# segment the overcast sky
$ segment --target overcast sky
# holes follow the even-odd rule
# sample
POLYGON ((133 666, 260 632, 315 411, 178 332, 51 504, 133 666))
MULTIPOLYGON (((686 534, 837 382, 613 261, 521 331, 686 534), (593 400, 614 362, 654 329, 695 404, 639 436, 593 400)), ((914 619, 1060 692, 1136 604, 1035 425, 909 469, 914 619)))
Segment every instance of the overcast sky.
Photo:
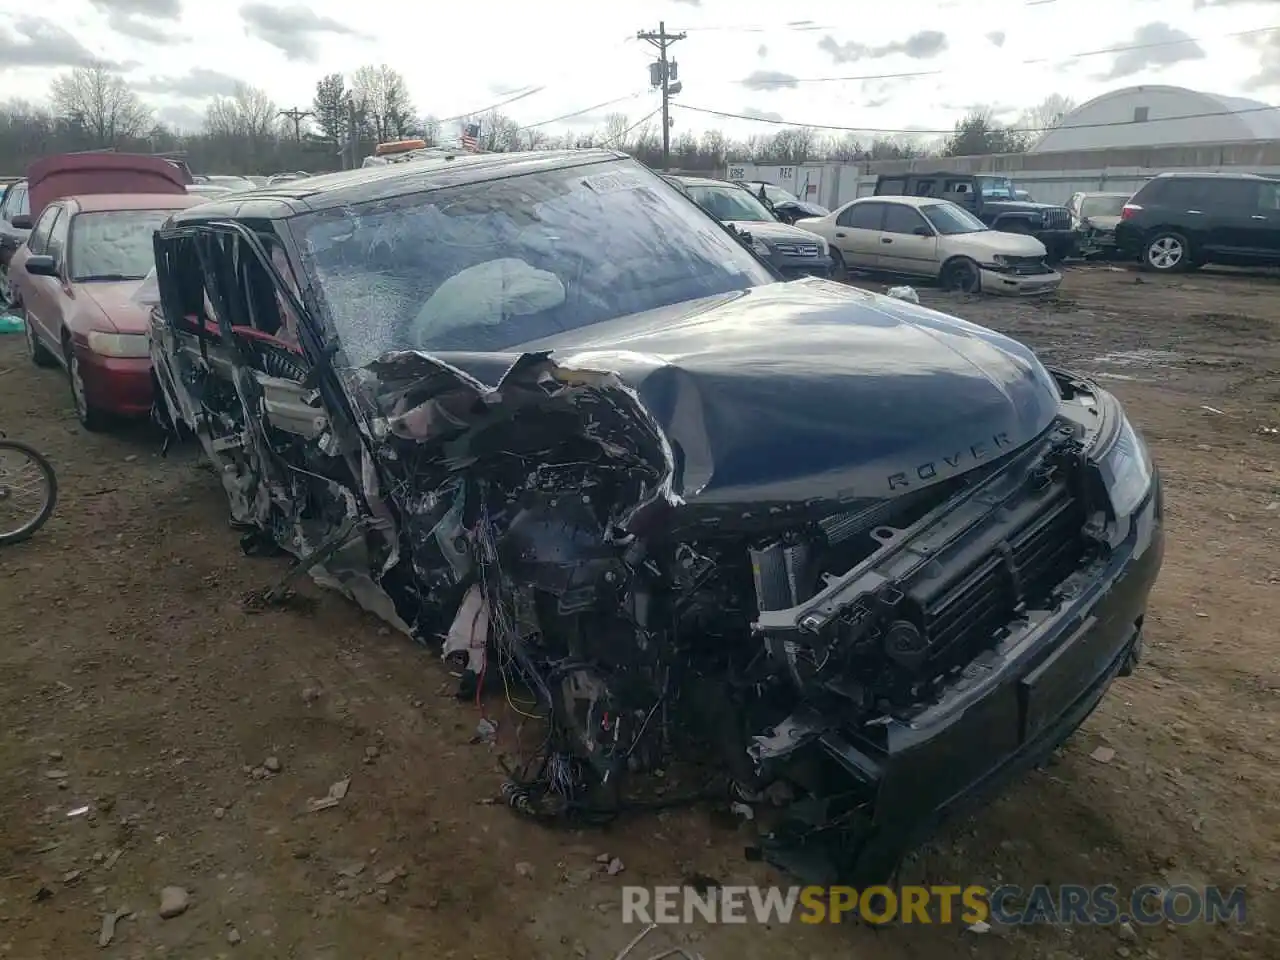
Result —
MULTIPOLYGON (((637 120, 658 105, 646 77, 653 50, 634 35, 665 20, 668 28, 689 33, 672 48, 684 87, 678 103, 790 122, 872 129, 947 130, 971 105, 990 104, 1008 121, 1054 92, 1082 101, 1119 86, 1156 82, 1280 103, 1280 30, 1241 37, 1228 34, 1280 26, 1280 2, 1273 0, 873 0, 543 0, 468 0, 464 2, 421 0, 224 0, 0 0, 0 96, 41 99, 57 71, 97 59, 115 63, 161 118, 187 128, 198 122, 209 96, 229 92, 237 79, 263 88, 282 108, 309 105, 320 75, 385 62, 405 75, 419 113, 445 117, 481 110, 525 88, 544 88, 501 108, 523 125, 538 123, 615 98, 632 98, 549 127, 595 126, 611 111, 623 112, 637 120), (874 79, 826 80, 914 73, 930 75, 874 79), (1075 56, 1124 45, 1140 49, 1075 56)), ((778 130, 777 126, 674 110, 675 132, 718 128, 735 137, 778 130)))

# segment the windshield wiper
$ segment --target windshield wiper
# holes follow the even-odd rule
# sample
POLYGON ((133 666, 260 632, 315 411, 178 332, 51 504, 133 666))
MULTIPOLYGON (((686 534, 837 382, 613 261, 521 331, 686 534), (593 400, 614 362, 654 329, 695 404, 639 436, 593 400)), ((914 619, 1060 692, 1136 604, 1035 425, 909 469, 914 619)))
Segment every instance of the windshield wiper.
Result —
POLYGON ((95 274, 72 277, 73 282, 119 282, 144 279, 142 276, 128 275, 116 273, 109 273, 105 274, 95 274))

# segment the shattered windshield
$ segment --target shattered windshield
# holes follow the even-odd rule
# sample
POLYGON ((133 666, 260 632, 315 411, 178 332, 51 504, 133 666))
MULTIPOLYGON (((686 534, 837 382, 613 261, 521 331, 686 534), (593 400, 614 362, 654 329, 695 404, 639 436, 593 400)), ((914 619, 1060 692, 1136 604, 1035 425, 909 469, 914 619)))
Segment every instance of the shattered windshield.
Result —
POLYGON ((765 198, 775 205, 790 202, 798 202, 799 198, 786 190, 775 185, 769 184, 755 184, 753 190, 757 197, 762 185, 765 194, 765 198))
POLYGON ((773 222, 777 219, 759 200, 753 193, 736 186, 685 184, 690 197, 700 206, 721 221, 758 222, 773 222))
POLYGON ((511 177, 312 213, 295 220, 305 266, 333 322, 349 362, 360 367, 392 350, 494 351, 629 314, 773 282, 773 276, 732 236, 700 213, 658 177, 626 160, 511 177))
POLYGON ((1100 216, 1120 216, 1123 208, 1128 201, 1128 196, 1085 196, 1081 206, 1081 216, 1086 218, 1100 216))
POLYGON ((153 234, 161 228, 173 211, 167 210, 121 210, 79 213, 75 218, 70 231, 69 271, 72 282, 132 280, 144 278, 154 265, 153 234))
POLYGON ((1006 178, 990 177, 975 177, 976 181, 983 197, 998 200, 1016 200, 1016 192, 1011 181, 1006 178))

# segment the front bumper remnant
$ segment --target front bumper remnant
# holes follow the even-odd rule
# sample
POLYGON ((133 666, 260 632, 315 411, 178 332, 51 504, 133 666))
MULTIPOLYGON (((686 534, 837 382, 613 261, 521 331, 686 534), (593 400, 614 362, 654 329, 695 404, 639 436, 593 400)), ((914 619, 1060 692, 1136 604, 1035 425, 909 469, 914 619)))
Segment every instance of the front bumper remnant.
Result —
POLYGON ((1164 542, 1160 482, 1158 476, 1147 499, 1130 520, 1128 535, 1118 547, 1073 578, 1074 595, 1045 617, 1030 615, 993 650, 970 663, 936 703, 910 719, 889 717, 861 727, 833 724, 829 711, 799 710, 752 747, 758 762, 827 763, 856 785, 856 799, 845 796, 789 809, 788 816, 762 843, 766 859, 815 883, 880 883, 890 876, 903 856, 944 819, 986 797, 1005 782, 1043 762, 1090 715, 1116 676, 1129 675, 1141 654, 1143 621, 1148 595, 1161 566, 1164 542), (849 828, 855 808, 859 827, 849 828))

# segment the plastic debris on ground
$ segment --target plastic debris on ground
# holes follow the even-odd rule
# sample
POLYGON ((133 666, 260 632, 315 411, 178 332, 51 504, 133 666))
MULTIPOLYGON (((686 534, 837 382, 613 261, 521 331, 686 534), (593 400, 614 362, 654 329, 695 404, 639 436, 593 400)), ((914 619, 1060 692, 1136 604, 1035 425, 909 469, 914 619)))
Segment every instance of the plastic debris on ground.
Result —
POLYGON ((10 314, 0 315, 0 334, 11 333, 23 333, 25 329, 24 321, 21 317, 10 314))
POLYGON ((916 304, 920 303, 919 296, 913 287, 909 286, 896 286, 888 289, 886 293, 887 296, 916 304))

